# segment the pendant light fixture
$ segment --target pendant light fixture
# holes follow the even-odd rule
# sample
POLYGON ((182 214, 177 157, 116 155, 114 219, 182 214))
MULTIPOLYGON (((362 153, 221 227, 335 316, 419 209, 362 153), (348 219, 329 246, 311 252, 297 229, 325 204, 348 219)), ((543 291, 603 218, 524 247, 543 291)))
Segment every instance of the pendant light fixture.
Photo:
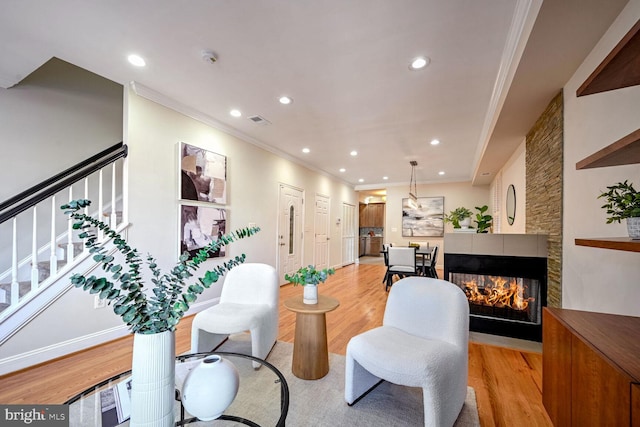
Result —
POLYGON ((410 179, 409 190, 408 207, 412 209, 418 209, 419 207, 417 193, 417 184, 415 176, 415 168, 418 164, 417 161, 410 161, 411 169, 411 177, 410 179))

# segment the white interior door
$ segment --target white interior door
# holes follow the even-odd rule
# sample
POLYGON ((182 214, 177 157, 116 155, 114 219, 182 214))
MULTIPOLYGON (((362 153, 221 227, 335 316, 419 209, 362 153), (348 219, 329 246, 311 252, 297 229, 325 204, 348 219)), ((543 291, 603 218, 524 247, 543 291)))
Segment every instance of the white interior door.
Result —
POLYGON ((355 263, 356 255, 356 237, 355 206, 343 202, 342 212, 343 210, 342 217, 342 266, 355 263))
POLYGON ((315 202, 315 207, 314 234, 315 238, 314 249, 314 263, 317 269, 329 268, 329 211, 330 201, 329 197, 317 194, 315 202))
POLYGON ((282 184, 280 184, 278 224, 278 272, 281 285, 287 282, 284 278, 285 274, 294 274, 302 265, 303 235, 303 191, 299 189, 282 184))

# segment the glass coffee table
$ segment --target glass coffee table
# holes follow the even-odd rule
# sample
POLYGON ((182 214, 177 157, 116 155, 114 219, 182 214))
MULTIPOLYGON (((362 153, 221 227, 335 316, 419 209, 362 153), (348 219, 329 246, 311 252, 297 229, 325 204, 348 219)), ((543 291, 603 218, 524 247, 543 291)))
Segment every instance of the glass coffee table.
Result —
MULTIPOLYGON (((278 369, 264 360, 244 354, 213 351, 215 352, 180 355, 176 357, 176 405, 174 412, 176 419, 176 426, 195 423, 199 426, 223 426, 246 425, 256 427, 266 427, 271 426, 284 427, 289 405, 289 392, 288 385, 284 377, 278 369), (239 375, 239 390, 233 402, 217 420, 204 422, 186 413, 180 401, 180 390, 188 372, 200 363, 201 359, 210 355, 218 355, 232 362, 237 368, 239 375), (263 365, 258 369, 253 369, 253 361, 263 365)), ((127 371, 99 383, 91 387, 68 400, 70 427, 77 427, 109 425, 117 425, 129 426, 128 418, 119 425, 116 417, 123 416, 114 403, 118 393, 126 393, 126 386, 132 371, 127 371)))

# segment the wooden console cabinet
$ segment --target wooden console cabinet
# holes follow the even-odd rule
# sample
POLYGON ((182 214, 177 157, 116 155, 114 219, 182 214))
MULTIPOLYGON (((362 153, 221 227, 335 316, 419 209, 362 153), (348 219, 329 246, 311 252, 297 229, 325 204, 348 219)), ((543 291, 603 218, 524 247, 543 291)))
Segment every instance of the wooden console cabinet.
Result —
POLYGON ((543 315, 543 404, 554 426, 627 426, 640 427, 640 317, 635 317, 553 308, 544 308, 543 315))

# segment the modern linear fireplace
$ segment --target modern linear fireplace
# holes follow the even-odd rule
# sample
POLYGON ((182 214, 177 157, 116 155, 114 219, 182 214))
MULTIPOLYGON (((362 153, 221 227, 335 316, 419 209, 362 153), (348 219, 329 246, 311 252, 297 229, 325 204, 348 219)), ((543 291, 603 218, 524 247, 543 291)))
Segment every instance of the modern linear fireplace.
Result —
MULTIPOLYGON (((460 287, 464 292, 469 302, 470 314, 470 330, 480 332, 537 341, 542 341, 542 307, 546 306, 547 286, 547 256, 539 256, 537 236, 533 238, 520 238, 519 244, 510 249, 509 243, 505 246, 504 239, 497 237, 506 235, 494 235, 487 238, 489 242, 480 241, 483 237, 465 237, 451 243, 451 250, 445 239, 444 270, 444 278, 460 287), (461 247, 460 242, 465 239, 477 242, 469 248, 461 247), (535 246, 533 249, 525 249, 521 242, 531 240, 535 246), (458 253, 459 249, 470 253, 458 253), (505 252, 512 252, 508 256, 505 252)), ((514 237, 505 237, 508 241, 514 237)))

